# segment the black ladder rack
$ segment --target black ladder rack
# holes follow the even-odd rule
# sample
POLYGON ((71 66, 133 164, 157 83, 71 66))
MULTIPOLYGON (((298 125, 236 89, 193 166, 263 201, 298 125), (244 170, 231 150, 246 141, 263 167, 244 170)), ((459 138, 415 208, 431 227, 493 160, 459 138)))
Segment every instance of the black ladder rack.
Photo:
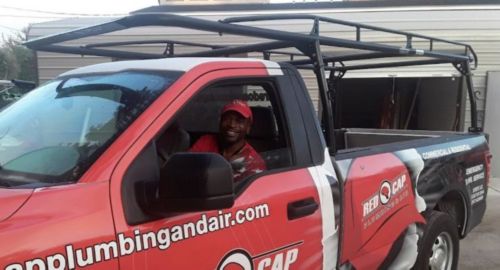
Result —
POLYGON ((272 55, 287 55, 290 60, 284 61, 299 68, 314 70, 317 78, 321 100, 322 117, 328 145, 333 147, 333 115, 331 95, 326 77, 326 71, 330 71, 330 79, 339 79, 348 70, 450 63, 467 78, 468 93, 471 106, 471 131, 480 131, 477 121, 476 103, 469 71, 477 67, 477 56, 470 45, 463 43, 406 32, 312 15, 279 15, 236 17, 213 21, 178 15, 161 13, 145 14, 137 13, 108 22, 67 32, 30 40, 24 44, 28 47, 40 51, 112 57, 123 59, 149 59, 173 57, 222 57, 234 54, 260 52, 264 59, 270 59, 272 55), (154 26, 175 27, 198 30, 216 33, 267 39, 269 41, 237 46, 186 42, 171 40, 160 40, 92 43, 76 46, 58 44, 69 41, 137 27, 154 26), (307 34, 246 25, 244 23, 273 20, 312 20, 311 32, 307 34), (363 41, 363 30, 374 31, 403 37, 406 42, 403 47, 387 44, 363 41), (353 39, 344 39, 321 35, 320 27, 324 24, 347 26, 353 28, 353 39), (143 53, 131 51, 117 50, 114 46, 139 45, 145 44, 165 44, 165 50, 161 53, 143 53), (365 59, 394 59, 394 61, 357 65, 347 65, 346 62, 365 59), (323 51, 325 47, 347 48, 356 51, 353 53, 332 55, 323 51), (175 45, 199 47, 201 51, 190 53, 175 53, 175 45), (427 48, 415 48, 415 38, 425 41, 427 48), (455 48, 452 50, 436 50, 437 44, 444 44, 455 48), (279 51, 291 48, 299 52, 279 51))

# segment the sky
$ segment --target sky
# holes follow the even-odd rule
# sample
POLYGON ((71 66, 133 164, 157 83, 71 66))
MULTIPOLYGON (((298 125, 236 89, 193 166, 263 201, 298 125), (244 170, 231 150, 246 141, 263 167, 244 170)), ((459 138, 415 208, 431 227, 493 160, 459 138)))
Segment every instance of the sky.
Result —
POLYGON ((95 0, 73 1, 51 0, 0 0, 0 35, 11 35, 27 27, 30 23, 34 23, 61 19, 69 17, 83 17, 91 15, 98 16, 112 15, 117 16, 124 15, 132 11, 151 6, 158 5, 158 0, 95 0))

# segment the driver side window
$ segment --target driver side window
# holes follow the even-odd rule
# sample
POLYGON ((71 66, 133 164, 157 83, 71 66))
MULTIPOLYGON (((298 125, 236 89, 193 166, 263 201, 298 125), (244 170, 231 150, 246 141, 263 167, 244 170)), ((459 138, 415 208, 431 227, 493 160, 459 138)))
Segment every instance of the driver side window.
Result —
MULTIPOLYGON (((208 87, 200 92, 196 97, 187 104, 158 138, 156 142, 160 166, 164 165, 173 153, 187 151, 212 152, 224 155, 226 159, 233 166, 233 175, 237 182, 243 181, 248 176, 265 171, 292 166, 292 161, 289 140, 285 131, 283 118, 279 113, 279 105, 276 98, 276 93, 272 83, 245 83, 230 82, 221 83, 208 87), (233 110, 246 110, 246 105, 250 111, 251 118, 249 131, 244 136, 245 144, 249 146, 249 153, 245 153, 246 148, 236 149, 236 152, 241 151, 239 156, 237 152, 233 157, 224 151, 230 142, 224 142, 224 132, 231 134, 239 132, 236 128, 226 132, 220 121, 227 111, 227 106, 235 101, 244 103, 241 107, 230 105, 234 107, 233 110), (243 168, 236 161, 247 158, 254 161, 247 168, 243 168), (252 170, 256 173, 245 173, 245 170, 252 170), (253 155, 251 150, 255 150, 255 155, 253 155), (243 170, 243 177, 239 176, 243 170)), ((236 111, 237 115, 242 113, 236 111)))
MULTIPOLYGON (((229 162, 233 175, 235 194, 242 192, 248 184, 260 175, 267 174, 276 170, 295 166, 295 160, 292 155, 290 140, 282 107, 278 101, 276 88, 272 82, 264 81, 243 83, 238 80, 212 85, 202 90, 181 109, 148 146, 134 161, 125 174, 122 189, 122 196, 126 219, 129 224, 137 224, 160 217, 153 210, 158 206, 159 194, 159 183, 172 176, 167 174, 167 164, 174 154, 179 153, 193 152, 201 144, 207 146, 202 152, 209 152, 221 155, 229 162), (244 137, 245 141, 256 153, 248 155, 244 154, 245 158, 258 156, 261 163, 244 167, 235 166, 239 158, 227 158, 219 147, 215 150, 210 147, 220 142, 221 116, 226 105, 236 100, 243 101, 251 112, 252 117, 251 126, 244 137), (243 168, 255 171, 247 174, 241 173, 243 168)), ((186 165, 186 170, 196 170, 195 166, 186 165)), ((236 149, 236 154, 240 154, 240 149, 236 149)))

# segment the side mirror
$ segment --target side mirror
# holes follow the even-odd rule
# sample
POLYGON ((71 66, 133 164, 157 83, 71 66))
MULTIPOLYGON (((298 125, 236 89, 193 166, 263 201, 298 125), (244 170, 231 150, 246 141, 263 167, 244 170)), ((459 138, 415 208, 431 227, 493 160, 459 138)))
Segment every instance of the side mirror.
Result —
POLYGON ((177 212, 183 212, 209 210, 214 210, 233 207, 234 201, 234 184, 231 166, 222 156, 212 153, 179 153, 172 155, 161 172, 161 178, 159 186, 159 200, 165 210, 177 212))
POLYGON ((36 83, 32 81, 18 80, 14 79, 10 81, 19 88, 29 91, 30 91, 37 87, 36 83))

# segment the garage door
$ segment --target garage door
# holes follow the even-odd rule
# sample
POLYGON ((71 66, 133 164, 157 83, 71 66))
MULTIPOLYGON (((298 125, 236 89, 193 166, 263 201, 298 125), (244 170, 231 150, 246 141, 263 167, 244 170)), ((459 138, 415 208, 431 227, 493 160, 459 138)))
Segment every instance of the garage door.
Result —
POLYGON ((490 146, 493 156, 492 169, 492 173, 493 177, 500 178, 500 123, 499 119, 500 115, 500 71, 496 71, 492 72, 487 72, 487 96, 485 118, 485 131, 490 134, 490 146))

